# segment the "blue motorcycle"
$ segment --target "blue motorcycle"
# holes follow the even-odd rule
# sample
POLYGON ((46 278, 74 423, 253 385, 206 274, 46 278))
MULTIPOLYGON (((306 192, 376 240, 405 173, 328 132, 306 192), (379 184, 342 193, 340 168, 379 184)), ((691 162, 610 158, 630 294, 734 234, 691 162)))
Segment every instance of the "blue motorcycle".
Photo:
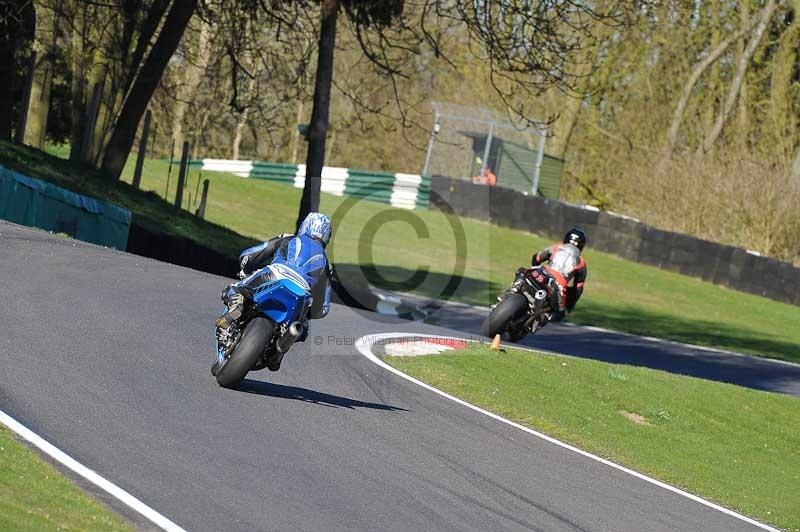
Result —
POLYGON ((289 268, 277 263, 260 270, 265 281, 253 290, 252 300, 245 308, 241 318, 232 322, 226 329, 216 328, 217 357, 211 370, 219 385, 226 388, 237 388, 249 371, 267 368, 275 369, 291 346, 305 334, 304 322, 311 302, 310 290, 306 280, 289 268))

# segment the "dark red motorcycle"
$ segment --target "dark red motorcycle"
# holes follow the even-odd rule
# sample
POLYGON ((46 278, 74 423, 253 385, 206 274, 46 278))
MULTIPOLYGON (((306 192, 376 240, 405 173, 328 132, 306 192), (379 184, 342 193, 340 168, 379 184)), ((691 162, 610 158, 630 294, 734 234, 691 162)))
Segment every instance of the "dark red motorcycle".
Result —
POLYGON ((519 270, 513 284, 498 303, 494 305, 491 312, 483 322, 482 334, 491 338, 498 334, 506 334, 510 341, 515 342, 529 334, 533 334, 550 320, 552 310, 551 303, 553 294, 558 290, 557 282, 543 266, 519 270))

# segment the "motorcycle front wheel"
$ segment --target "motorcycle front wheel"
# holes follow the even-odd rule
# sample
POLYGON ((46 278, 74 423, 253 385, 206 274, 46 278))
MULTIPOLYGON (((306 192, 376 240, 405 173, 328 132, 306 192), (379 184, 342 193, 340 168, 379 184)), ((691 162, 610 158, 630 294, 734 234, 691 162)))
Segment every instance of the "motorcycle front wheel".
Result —
POLYGON ((528 300, 524 295, 517 293, 509 293, 501 300, 487 317, 483 323, 482 330, 482 335, 492 338, 498 334, 502 334, 510 322, 519 318, 529 309, 528 300))
POLYGON ((228 359, 216 374, 216 379, 219 385, 225 388, 237 388, 247 374, 255 365, 263 353, 274 331, 274 326, 269 320, 263 317, 254 317, 247 325, 240 340, 232 352, 228 355, 228 359))

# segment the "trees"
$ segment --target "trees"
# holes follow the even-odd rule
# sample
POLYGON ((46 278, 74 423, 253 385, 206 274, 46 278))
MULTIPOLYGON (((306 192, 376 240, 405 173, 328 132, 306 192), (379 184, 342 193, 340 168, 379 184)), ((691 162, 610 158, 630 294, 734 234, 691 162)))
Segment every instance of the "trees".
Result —
MULTIPOLYGON (((705 2, 613 0, 536 3, 527 1, 419 0, 362 1, 350 0, 205 0, 201 3, 160 0, 122 0, 102 3, 79 0, 37 0, 39 50, 56 52, 38 56, 39 67, 50 65, 56 84, 51 99, 59 119, 43 121, 43 105, 32 111, 33 123, 69 128, 74 157, 79 155, 87 109, 96 86, 102 103, 88 159, 119 175, 141 115, 149 104, 159 125, 159 139, 188 138, 196 155, 220 157, 240 156, 295 161, 301 148, 297 124, 308 121, 307 182, 297 219, 318 208, 320 176, 324 162, 391 171, 420 171, 432 115, 427 102, 435 100, 505 112, 521 127, 549 116, 548 154, 567 158, 566 199, 631 213, 655 224, 743 245, 766 246, 778 256, 800 256, 785 247, 788 239, 760 243, 743 225, 756 219, 752 204, 726 199, 726 206, 751 215, 723 220, 722 214, 709 207, 705 187, 726 198, 725 173, 741 168, 792 199, 789 187, 800 178, 800 68, 797 63, 800 32, 796 0, 709 0, 705 2), (723 233, 724 223, 741 225, 723 233)), ((792 227, 792 209, 775 206, 775 227, 792 227)), ((18 99, 24 52, 17 48, 15 74, 13 99, 18 99)), ((1 99, 0 117, 11 117, 9 98, 1 99)), ((745 189, 745 182, 728 178, 727 184, 745 189)), ((5 118, 0 133, 8 135, 11 119, 5 118)), ((0 7, 30 5, 23 2, 4 2, 0 7)), ((0 45, 0 54, 12 58, 7 45, 0 45)))
MULTIPOLYGON (((81 0, 21 0, 0 2, 3 29, 2 38, 12 47, 0 45, 0 53, 5 53, 4 67, 13 65, 14 72, 19 74, 20 50, 25 47, 26 33, 32 35, 34 10, 36 18, 36 58, 25 139, 27 144, 42 148, 46 131, 69 131, 72 159, 86 158, 101 165, 113 177, 118 178, 139 121, 197 5, 197 0, 122 0, 104 3, 81 0), (85 125, 93 94, 98 95, 100 104, 97 122, 93 131, 85 125), (48 123, 51 100, 62 115, 54 123, 48 123), (59 93, 50 95, 54 80, 59 93)), ((10 96, 2 102, 14 101, 10 96)), ((0 112, 8 112, 8 104, 0 112)))
POLYGON ((135 77, 115 125, 102 162, 102 167, 113 179, 119 179, 134 140, 137 127, 169 61, 175 51, 182 36, 197 5, 197 0, 182 0, 173 2, 165 19, 158 37, 141 67, 135 77))
POLYGON ((29 48, 34 38, 36 18, 32 0, 0 0, 0 77, 3 81, 0 85, 0 139, 10 140, 15 108, 15 89, 19 89, 25 76, 29 48))
POLYGON ((424 48, 429 48, 438 56, 442 54, 442 38, 458 24, 465 25, 467 39, 479 48, 482 59, 487 61, 492 85, 509 109, 523 119, 529 119, 531 114, 520 94, 538 93, 551 86, 570 87, 577 77, 570 60, 591 42, 598 24, 623 24, 637 3, 609 2, 599 8, 574 0, 554 4, 512 0, 500 3, 463 0, 379 1, 321 0, 321 26, 313 107, 307 138, 306 182, 297 219, 298 226, 308 212, 318 209, 321 174, 324 161, 338 11, 343 10, 353 27, 356 38, 365 57, 369 59, 378 73, 391 79, 396 101, 402 108, 402 98, 397 92, 397 78, 408 76, 407 69, 424 48))
POLYGON ((30 93, 24 138, 24 143, 40 149, 44 147, 47 120, 49 112, 51 87, 54 71, 56 48, 56 34, 60 13, 56 4, 47 5, 44 1, 36 4, 36 26, 34 46, 35 58, 35 63, 30 93))
POLYGON ((746 46, 740 55, 736 64, 736 70, 733 78, 723 107, 718 114, 713 126, 708 132, 703 143, 703 151, 709 151, 717 140, 722 132, 723 127, 733 112, 752 57, 761 42, 767 27, 774 15, 776 10, 784 2, 776 0, 768 0, 760 13, 759 21, 752 33, 746 46))

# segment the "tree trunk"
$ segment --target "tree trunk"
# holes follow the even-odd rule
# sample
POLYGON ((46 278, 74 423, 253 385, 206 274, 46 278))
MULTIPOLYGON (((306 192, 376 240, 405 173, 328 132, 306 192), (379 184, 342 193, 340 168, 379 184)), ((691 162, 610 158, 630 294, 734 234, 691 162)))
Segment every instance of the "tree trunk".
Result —
POLYGON ((102 169, 107 172, 112 179, 119 179, 130 151, 133 144, 136 128, 144 113, 166 67, 169 60, 173 55, 195 9, 198 0, 175 1, 171 7, 158 37, 140 71, 123 106, 107 147, 102 164, 102 169))
POLYGON ((563 159, 569 146, 569 143, 577 123, 583 101, 583 96, 565 95, 563 97, 567 100, 554 125, 555 129, 553 141, 550 145, 553 155, 563 159))
POLYGON ((0 139, 11 140, 12 123, 14 112, 14 90, 18 85, 20 79, 19 72, 26 70, 23 65, 18 62, 18 51, 30 43, 34 36, 36 18, 33 3, 27 0, 0 2, 0 81, 0 114, 0 139))
POLYGON ((735 75, 733 79, 723 108, 719 114, 712 130, 708 132, 703 143, 703 150, 708 153, 721 134, 724 126, 733 111, 737 98, 751 59, 761 40, 769 23, 777 8, 784 1, 769 0, 761 12, 759 22, 752 35, 743 54, 739 59, 735 75))
POLYGON ((45 140, 47 121, 49 113, 51 88, 54 66, 54 55, 56 24, 55 13, 41 4, 37 4, 37 11, 36 16, 37 22, 35 47, 37 54, 37 62, 34 72, 24 139, 24 144, 43 150, 45 140))
POLYGON ((797 183, 800 184, 800 147, 798 147, 794 157, 790 171, 792 179, 797 183))
POLYGON ((205 154, 206 135, 205 134, 209 119, 210 112, 209 108, 205 108, 203 112, 200 120, 196 122, 197 126, 196 130, 192 133, 193 145, 192 149, 193 151, 192 159, 197 159, 199 154, 205 154))
POLYGON ((246 118, 247 114, 246 111, 242 113, 236 125, 235 129, 235 133, 232 145, 232 160, 239 160, 239 154, 240 146, 242 138, 242 131, 246 124, 246 118))
POLYGON ((733 41, 750 29, 752 25, 747 28, 742 28, 738 32, 731 35, 723 41, 714 49, 710 52, 708 56, 694 66, 690 75, 685 84, 680 98, 673 115, 673 119, 667 135, 667 145, 662 159, 668 159, 672 154, 685 110, 694 88, 697 82, 706 70, 720 58, 733 41))
POLYGON ((83 144, 83 134, 85 128, 83 122, 86 112, 86 59, 85 55, 86 25, 88 6, 76 3, 77 10, 74 14, 74 22, 71 45, 72 78, 71 87, 71 104, 70 161, 79 161, 81 156, 81 148, 83 144))
MULTIPOLYGON (((705 91, 706 100, 705 104, 704 129, 706 131, 710 130, 713 125, 720 99, 719 95, 721 82, 719 61, 714 61, 710 66, 710 75, 708 81, 708 85, 705 91)), ((712 50, 717 49, 721 43, 720 20, 720 4, 719 0, 711 0, 710 6, 711 36, 711 41, 710 45, 712 50)))
MULTIPOLYGON (((740 91, 738 110, 738 123, 737 130, 739 134, 740 144, 744 147, 748 138, 748 129, 749 125, 748 114, 748 91, 747 80, 743 79, 740 91)), ((740 2, 739 13, 740 22, 743 27, 750 18, 750 0, 743 0, 740 2)), ((746 43, 744 35, 739 37, 737 44, 737 58, 741 58, 744 54, 746 43)))
POLYGON ((335 128, 331 128, 329 138, 326 143, 325 161, 330 162, 332 158, 333 149, 335 145, 336 137, 337 132, 335 128))
POLYGON ((764 132, 761 137, 780 157, 791 158, 794 154, 794 147, 797 136, 797 118, 793 108, 794 94, 793 83, 798 58, 797 51, 800 44, 800 25, 792 23, 783 32, 776 44, 777 49, 772 56, 771 66, 772 72, 769 85, 769 102, 768 121, 771 125, 768 132, 764 132), (772 141, 768 140, 769 135, 774 135, 772 141))
MULTIPOLYGON (((195 51, 196 61, 189 61, 184 70, 183 83, 179 86, 177 99, 174 109, 173 119, 172 136, 175 141, 175 152, 171 155, 176 159, 180 154, 180 148, 185 139, 184 124, 188 102, 199 86, 202 75, 208 65, 210 50, 209 44, 210 30, 209 25, 201 21, 197 47, 195 51)), ((198 144, 195 137, 193 147, 198 144)))
MULTIPOLYGON (((235 132, 232 149, 233 160, 238 160, 239 156, 240 146, 242 138, 242 132, 247 123, 247 119, 249 114, 250 108, 246 105, 240 114, 240 115, 235 128, 235 132)), ((248 81, 248 94, 251 98, 256 89, 257 83, 257 75, 255 75, 248 81)), ((254 70, 255 65, 253 59, 249 57, 248 68, 254 70)))
POLYGON ((329 116, 330 99, 333 71, 336 26, 339 0, 322 0, 322 21, 319 42, 318 62, 317 67, 311 120, 309 126, 305 184, 298 215, 297 228, 308 214, 319 209, 321 181, 321 175, 324 162, 326 139, 329 116))
POLYGON ((295 165, 297 162, 300 134, 298 127, 302 118, 304 110, 304 103, 301 97, 298 96, 297 107, 296 122, 292 130, 292 140, 291 157, 290 162, 295 165))
POLYGON ((52 77, 52 68, 45 56, 39 61, 39 65, 35 69, 31 91, 24 144, 28 145, 41 150, 44 146, 46 131, 47 120, 49 112, 50 96, 50 92, 52 77))

